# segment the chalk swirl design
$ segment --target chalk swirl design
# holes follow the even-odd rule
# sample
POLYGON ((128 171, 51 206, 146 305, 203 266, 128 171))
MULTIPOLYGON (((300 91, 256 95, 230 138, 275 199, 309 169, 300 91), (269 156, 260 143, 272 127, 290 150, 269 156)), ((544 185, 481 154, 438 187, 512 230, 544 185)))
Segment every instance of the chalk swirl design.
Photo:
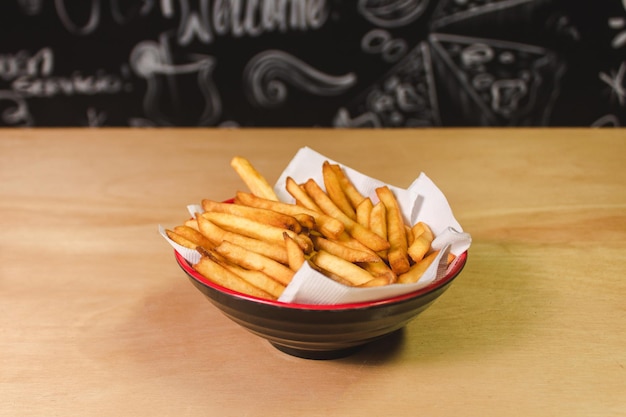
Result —
POLYGON ((424 13, 428 6, 430 0, 359 0, 358 9, 362 16, 370 22, 384 28, 393 28, 405 26, 415 21, 424 13))
POLYGON ((342 94, 356 83, 356 76, 353 72, 338 76, 329 75, 322 72, 293 56, 282 51, 274 50, 269 50, 258 54, 251 59, 244 70, 244 82, 247 86, 250 101, 256 105, 267 108, 276 107, 284 103, 288 96, 288 85, 317 96, 332 96, 342 94))
POLYGON ((33 119, 29 111, 28 105, 24 99, 13 92, 9 91, 0 91, 0 126, 33 126, 33 119))

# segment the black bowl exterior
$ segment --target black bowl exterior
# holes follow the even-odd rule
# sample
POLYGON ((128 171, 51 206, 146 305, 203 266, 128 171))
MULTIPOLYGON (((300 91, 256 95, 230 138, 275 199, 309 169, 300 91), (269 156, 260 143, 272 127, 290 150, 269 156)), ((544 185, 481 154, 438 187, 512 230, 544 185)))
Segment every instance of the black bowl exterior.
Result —
POLYGON ((449 287, 451 281, 433 291, 418 297, 408 299, 392 304, 353 309, 337 310, 318 310, 294 309, 252 302, 229 295, 207 286, 190 277, 191 282, 223 313, 232 320, 253 333, 267 340, 280 350, 294 356, 312 359, 330 359, 345 356, 353 352, 359 347, 389 334, 403 327, 429 306, 449 287))
POLYGON ((329 359, 348 355, 363 345, 389 334, 403 327, 428 307, 446 290, 461 271, 465 263, 465 254, 461 266, 440 285, 430 290, 411 297, 402 298, 393 302, 372 303, 365 306, 330 309, 304 308, 293 308, 285 305, 257 302, 247 298, 224 292, 200 281, 183 268, 193 285, 199 290, 221 311, 232 320, 253 333, 267 340, 277 348, 291 355, 313 359, 329 359))

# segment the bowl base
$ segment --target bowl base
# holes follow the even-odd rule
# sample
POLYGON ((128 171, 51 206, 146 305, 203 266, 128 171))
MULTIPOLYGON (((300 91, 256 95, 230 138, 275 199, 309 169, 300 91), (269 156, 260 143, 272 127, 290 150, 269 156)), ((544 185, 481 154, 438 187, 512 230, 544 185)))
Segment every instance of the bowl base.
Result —
POLYGON ((303 359, 318 360, 328 360, 344 358, 353 354, 362 348, 362 345, 345 348, 330 350, 315 350, 301 349, 287 346, 272 342, 269 343, 280 351, 289 355, 303 359))

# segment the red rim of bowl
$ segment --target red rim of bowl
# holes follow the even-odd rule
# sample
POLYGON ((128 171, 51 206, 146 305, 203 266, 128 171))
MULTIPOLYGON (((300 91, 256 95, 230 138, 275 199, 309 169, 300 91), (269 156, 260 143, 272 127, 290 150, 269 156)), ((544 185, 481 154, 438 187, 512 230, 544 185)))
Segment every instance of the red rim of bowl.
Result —
POLYGON ((291 303, 265 299, 237 292, 217 284, 211 281, 194 270, 192 266, 178 252, 174 251, 176 259, 181 268, 191 277, 198 282, 221 292, 237 298, 246 300, 275 307, 308 310, 323 310, 327 311, 351 309, 366 308, 383 305, 392 304, 423 295, 433 291, 447 284, 455 278, 461 271, 466 263, 467 255, 467 251, 458 256, 450 266, 447 274, 442 278, 419 290, 393 297, 384 299, 364 302, 326 305, 291 303))

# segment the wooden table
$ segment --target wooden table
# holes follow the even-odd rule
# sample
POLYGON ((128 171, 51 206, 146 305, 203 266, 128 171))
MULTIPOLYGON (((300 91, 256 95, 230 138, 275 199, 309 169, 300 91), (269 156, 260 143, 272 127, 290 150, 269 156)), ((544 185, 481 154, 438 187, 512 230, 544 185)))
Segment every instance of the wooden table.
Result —
POLYGON ((202 129, 126 130, 37 129, 0 131, 0 415, 5 416, 444 416, 626 416, 626 132, 622 130, 517 129, 513 130, 206 130, 202 129), (157 233, 157 224, 175 225, 187 216, 185 205, 205 197, 226 199, 243 186, 228 164, 236 153, 247 157, 271 180, 275 180, 295 152, 305 145, 365 173, 404 188, 423 170, 445 192, 459 221, 474 239, 466 269, 441 299, 398 334, 375 343, 345 359, 316 362, 287 356, 241 328, 217 311, 190 283, 175 262, 170 248, 157 233))

